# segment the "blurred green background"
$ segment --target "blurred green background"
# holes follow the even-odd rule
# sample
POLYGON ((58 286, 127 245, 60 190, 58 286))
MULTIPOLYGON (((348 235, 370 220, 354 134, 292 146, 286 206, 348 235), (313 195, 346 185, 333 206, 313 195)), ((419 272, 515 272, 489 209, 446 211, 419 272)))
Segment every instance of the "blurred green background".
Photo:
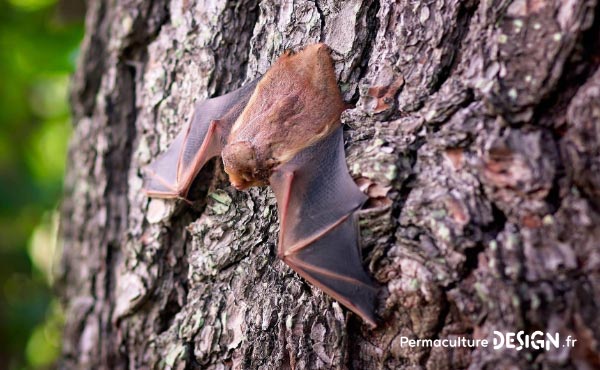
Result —
POLYGON ((67 95, 70 74, 74 71, 79 45, 83 35, 84 6, 82 1, 32 0, 0 0, 0 369, 51 369, 59 352, 62 327, 62 313, 58 303, 51 297, 52 266, 56 261, 56 242, 57 210, 60 200, 67 148, 71 127, 67 95))

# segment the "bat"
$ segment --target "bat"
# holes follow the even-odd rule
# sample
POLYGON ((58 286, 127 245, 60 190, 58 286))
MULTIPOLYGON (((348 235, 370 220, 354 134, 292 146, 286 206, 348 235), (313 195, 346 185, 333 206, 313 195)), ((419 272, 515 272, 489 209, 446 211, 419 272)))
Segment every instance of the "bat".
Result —
POLYGON ((280 229, 277 253, 282 260, 300 275, 348 308, 373 327, 377 326, 375 312, 378 289, 364 269, 359 244, 359 233, 355 212, 361 208, 366 199, 349 174, 345 158, 340 114, 345 108, 337 83, 328 46, 314 43, 297 53, 285 52, 262 77, 228 94, 203 101, 196 105, 192 120, 183 131, 179 133, 169 148, 146 168, 144 186, 147 196, 163 198, 185 198, 194 179, 202 167, 210 158, 221 155, 225 170, 232 185, 240 190, 253 186, 271 186, 277 200, 280 229))

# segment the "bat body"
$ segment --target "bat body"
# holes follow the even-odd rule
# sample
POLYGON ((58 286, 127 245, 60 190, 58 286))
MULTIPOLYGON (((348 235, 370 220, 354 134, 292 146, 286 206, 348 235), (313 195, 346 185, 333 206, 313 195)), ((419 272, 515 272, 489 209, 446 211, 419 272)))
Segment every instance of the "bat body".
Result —
POLYGON ((377 289, 364 270, 359 245, 355 211, 361 208, 366 199, 350 177, 345 160, 340 114, 345 108, 338 88, 328 47, 322 44, 314 44, 296 54, 286 53, 279 58, 263 77, 229 94, 201 102, 196 107, 192 121, 175 139, 169 148, 147 167, 145 179, 145 190, 149 196, 167 198, 186 197, 192 182, 203 165, 211 158, 220 154, 232 185, 239 189, 255 186, 270 185, 275 193, 279 212, 280 228, 278 256, 303 277, 356 313, 372 326, 376 325, 374 313, 377 289))

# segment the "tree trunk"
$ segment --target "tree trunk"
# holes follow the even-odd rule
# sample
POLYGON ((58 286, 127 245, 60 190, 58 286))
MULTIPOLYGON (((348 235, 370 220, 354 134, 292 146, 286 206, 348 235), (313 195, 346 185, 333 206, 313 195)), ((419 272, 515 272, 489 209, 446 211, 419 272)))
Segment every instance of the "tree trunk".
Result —
POLYGON ((66 310, 62 368, 173 369, 310 369, 331 368, 372 369, 425 368, 599 368, 600 356, 600 7, 594 0, 548 1, 479 1, 303 0, 287 1, 121 0, 89 4, 86 36, 72 90, 75 131, 71 144, 61 227, 63 254, 58 270, 58 289, 66 310), (284 50, 322 41, 330 45, 343 97, 355 106, 342 114, 349 168, 371 198, 360 216, 362 250, 368 270, 384 288, 380 304, 381 324, 374 331, 276 258, 278 228, 276 202, 268 187, 237 191, 229 184, 218 159, 203 168, 193 189, 195 205, 147 198, 142 191, 141 168, 165 149, 192 114, 194 102, 234 90, 264 72, 284 50), (404 339, 495 338, 494 332, 540 331, 577 339, 576 346, 545 349, 410 347, 404 339))

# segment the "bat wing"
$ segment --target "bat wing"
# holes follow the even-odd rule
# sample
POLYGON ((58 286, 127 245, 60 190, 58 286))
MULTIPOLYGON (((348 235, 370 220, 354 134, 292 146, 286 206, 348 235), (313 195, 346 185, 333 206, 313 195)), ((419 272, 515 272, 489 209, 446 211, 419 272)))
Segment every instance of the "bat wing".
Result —
POLYGON ((367 198, 357 187, 349 174, 345 160, 342 131, 341 127, 322 140, 302 150, 293 159, 278 167, 269 179, 277 199, 280 223, 280 232, 278 254, 285 262, 304 278, 330 295, 357 314, 372 326, 376 326, 375 311, 377 288, 363 268, 355 214, 367 198))
POLYGON ((236 90, 225 95, 203 101, 197 104, 191 121, 177 136, 169 148, 145 168, 144 181, 144 189, 149 197, 171 198, 179 197, 185 198, 194 179, 200 170, 209 159, 220 154, 231 127, 248 102, 259 80, 256 80, 236 90))

